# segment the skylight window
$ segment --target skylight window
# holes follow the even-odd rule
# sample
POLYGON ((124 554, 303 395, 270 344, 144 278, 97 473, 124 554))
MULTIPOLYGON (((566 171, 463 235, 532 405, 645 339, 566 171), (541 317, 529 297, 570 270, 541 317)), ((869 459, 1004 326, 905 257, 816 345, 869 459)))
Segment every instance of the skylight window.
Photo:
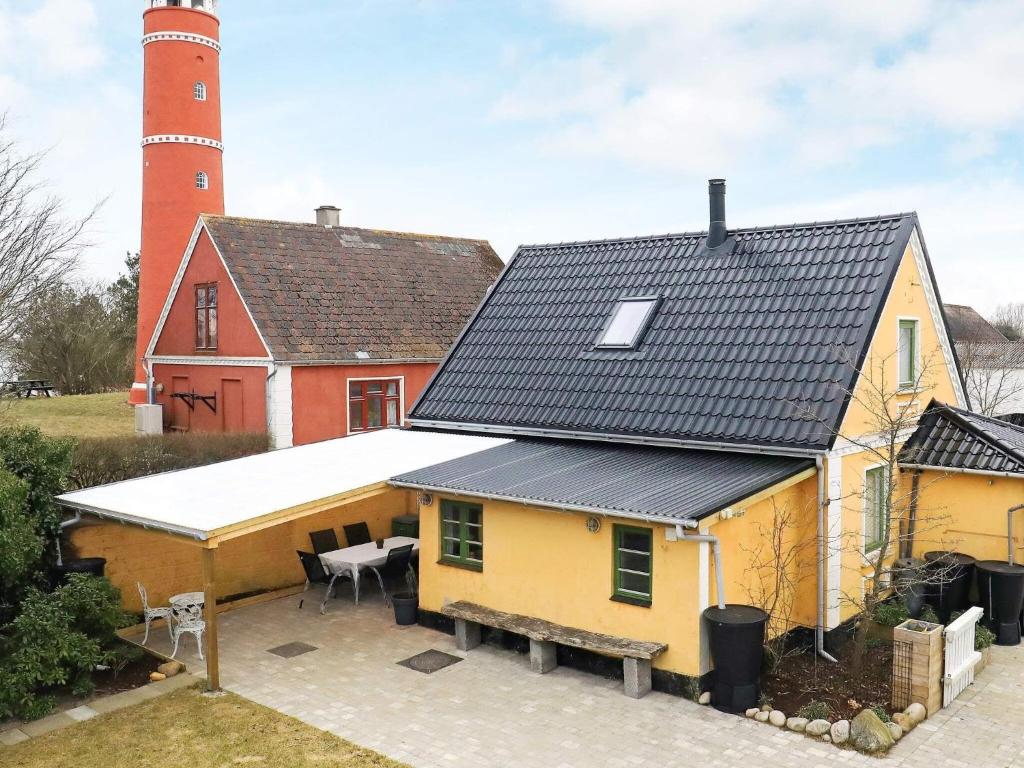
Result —
POLYGON ((636 347, 648 326, 658 302, 657 297, 635 297, 622 299, 618 302, 597 346, 605 348, 632 348, 636 347))

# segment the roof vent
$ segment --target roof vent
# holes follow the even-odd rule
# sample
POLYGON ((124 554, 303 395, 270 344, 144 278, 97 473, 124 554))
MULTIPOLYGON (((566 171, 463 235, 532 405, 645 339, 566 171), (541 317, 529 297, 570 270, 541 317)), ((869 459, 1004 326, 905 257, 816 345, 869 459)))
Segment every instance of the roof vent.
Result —
POLYGON ((708 183, 709 187, 710 221, 706 244, 708 248, 716 248, 722 245, 727 237, 725 214, 725 192, 726 188, 724 179, 710 179, 708 183))
POLYGON ((317 225, 329 227, 336 227, 340 226, 340 209, 334 206, 328 205, 319 206, 315 211, 317 225))

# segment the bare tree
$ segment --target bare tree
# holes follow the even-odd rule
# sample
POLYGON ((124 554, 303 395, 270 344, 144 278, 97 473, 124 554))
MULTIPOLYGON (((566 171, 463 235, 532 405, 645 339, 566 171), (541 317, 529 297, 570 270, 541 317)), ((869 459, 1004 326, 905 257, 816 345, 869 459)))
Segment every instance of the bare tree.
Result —
POLYGON ((1024 340, 1024 302, 1014 302, 998 306, 990 319, 991 323, 1010 341, 1017 341, 1024 340))
POLYGON ((1018 400, 1024 398, 1024 353, 1020 352, 1024 341, 1001 343, 965 341, 956 345, 959 360, 971 406, 974 410, 988 416, 999 416, 1018 400))
POLYGON ((38 179, 43 154, 20 154, 14 142, 5 136, 5 119, 0 115, 0 353, 7 350, 18 329, 19 323, 34 298, 66 277, 75 264, 83 245, 83 233, 95 210, 81 219, 68 219, 63 216, 61 201, 45 193, 38 179))
POLYGON ((803 514, 786 504, 778 505, 773 497, 771 518, 766 521, 754 521, 754 545, 741 544, 741 549, 749 556, 743 584, 748 603, 764 610, 769 617, 766 632, 765 650, 770 669, 774 671, 789 653, 799 653, 803 649, 788 643, 788 633, 796 626, 793 617, 797 594, 803 582, 814 574, 814 539, 806 534, 807 521, 814 518, 806 509, 803 514))

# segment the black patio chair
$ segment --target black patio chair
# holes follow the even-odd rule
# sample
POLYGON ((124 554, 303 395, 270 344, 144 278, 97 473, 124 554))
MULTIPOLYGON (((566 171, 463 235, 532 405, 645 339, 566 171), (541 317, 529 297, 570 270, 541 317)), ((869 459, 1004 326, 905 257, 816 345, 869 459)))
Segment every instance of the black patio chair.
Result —
POLYGON ((340 549, 339 543, 336 535, 334 529, 326 529, 308 533, 314 553, 318 555, 340 549))
POLYGON ((362 522, 352 524, 343 526, 348 546, 354 546, 369 543, 371 538, 367 523, 362 522))
MULTIPOLYGON (((339 574, 330 574, 324 567, 317 554, 301 551, 297 551, 300 560, 306 575, 306 584, 303 593, 308 590, 311 584, 317 584, 326 585, 324 597, 320 605, 320 613, 325 614, 327 602, 334 588, 335 581, 339 578, 339 574)), ((304 598, 300 598, 299 608, 303 608, 304 598)))
POLYGON ((391 606, 391 599, 388 587, 399 578, 403 578, 406 586, 410 591, 415 591, 415 575, 412 569, 411 560, 414 545, 409 544, 389 550, 384 565, 377 567, 371 567, 377 577, 383 593, 386 606, 391 606))

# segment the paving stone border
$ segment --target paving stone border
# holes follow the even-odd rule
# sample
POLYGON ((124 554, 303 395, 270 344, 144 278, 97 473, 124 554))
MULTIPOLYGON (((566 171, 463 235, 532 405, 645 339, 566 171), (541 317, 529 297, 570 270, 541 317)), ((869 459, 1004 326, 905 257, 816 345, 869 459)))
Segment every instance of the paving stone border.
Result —
POLYGON ((117 711, 198 683, 204 678, 184 672, 166 679, 149 683, 140 687, 93 700, 86 704, 64 711, 55 713, 37 720, 24 723, 17 727, 0 730, 0 746, 12 746, 28 740, 93 718, 99 715, 117 711))

